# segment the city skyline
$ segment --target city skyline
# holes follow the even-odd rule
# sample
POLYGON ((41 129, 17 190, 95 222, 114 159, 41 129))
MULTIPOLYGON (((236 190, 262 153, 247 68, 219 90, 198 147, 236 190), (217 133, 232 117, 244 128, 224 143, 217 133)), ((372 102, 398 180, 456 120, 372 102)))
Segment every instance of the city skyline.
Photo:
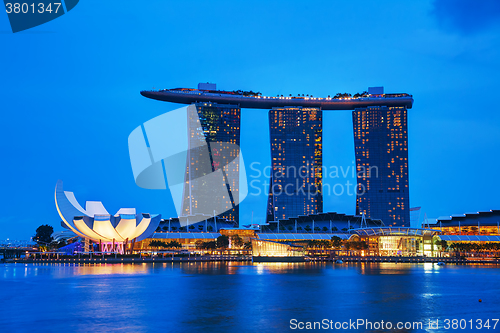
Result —
MULTIPOLYGON (((157 212, 165 216, 175 216, 175 209, 166 192, 136 188, 125 141, 132 130, 149 119, 174 109, 176 105, 147 100, 138 94, 139 90, 177 86, 192 87, 199 82, 217 82, 222 90, 257 90, 268 96, 306 94, 320 96, 361 92, 369 86, 384 86, 388 92, 412 92, 416 102, 408 117, 411 206, 421 206, 421 216, 436 217, 498 208, 495 190, 500 184, 488 171, 499 163, 495 152, 500 143, 500 113, 496 112, 494 91, 499 70, 497 60, 500 55, 498 12, 459 2, 452 6, 443 5, 444 1, 422 1, 417 3, 388 2, 384 7, 373 3, 341 3, 319 2, 315 5, 285 2, 263 3, 250 7, 243 4, 203 3, 187 7, 179 3, 150 2, 134 10, 123 6, 110 26, 106 14, 117 9, 111 3, 101 3, 102 10, 96 13, 90 4, 81 2, 70 14, 25 32, 11 34, 7 17, 0 21, 3 42, 7 50, 1 57, 6 65, 2 90, 5 126, 0 141, 5 158, 2 202, 7 209, 0 222, 4 226, 0 238, 28 239, 40 223, 48 223, 57 229, 60 221, 51 201, 55 182, 60 178, 85 200, 104 200, 111 208, 134 207, 143 212, 157 212), (294 45, 294 52, 276 52, 277 44, 294 45), (255 42, 243 42, 241 36, 247 34, 256 38, 255 42), (303 25, 286 19, 300 14, 303 25), (88 27, 88 17, 93 17, 99 24, 88 27), (235 15, 240 18, 228 26, 227 18, 235 15), (310 52, 313 45, 321 45, 320 51, 310 52), (193 25, 185 25, 185 17, 192 18, 193 25), (200 31, 215 37, 208 41, 200 31), (43 216, 43 222, 32 217, 43 216), (130 27, 131 20, 139 23, 130 27), (158 42, 167 38, 169 43, 158 42), (188 44, 185 35, 191 36, 188 44)), ((355 161, 351 113, 324 113, 323 126, 337 128, 323 133, 324 166, 351 167, 355 161)), ((271 164, 267 128, 261 128, 268 120, 267 110, 241 109, 241 120, 250 124, 241 130, 241 142, 247 163, 259 162, 263 168, 271 164)), ((251 208, 267 206, 267 194, 247 197, 239 208, 242 219, 266 222, 266 211, 251 208)), ((342 195, 324 198, 324 210, 355 214, 355 196, 342 195)), ((324 185, 335 185, 335 180, 323 178, 324 185)))
MULTIPOLYGON (((220 142, 239 141, 240 127, 240 106, 263 109, 273 106, 269 113, 269 130, 271 157, 266 223, 297 217, 323 213, 323 173, 329 173, 323 167, 322 139, 323 135, 323 110, 354 110, 352 120, 355 147, 356 165, 353 169, 356 174, 356 215, 365 214, 368 218, 379 219, 392 226, 410 226, 408 163, 407 109, 413 105, 412 95, 405 93, 385 93, 383 87, 369 87, 367 91, 355 94, 339 93, 332 97, 294 96, 266 96, 258 92, 238 90, 228 91, 218 90, 216 83, 199 83, 197 89, 187 88, 164 89, 140 92, 145 97, 164 102, 197 105, 197 115, 190 115, 191 145, 196 149, 189 149, 190 155, 186 173, 186 186, 183 194, 185 205, 183 212, 191 216, 200 213, 210 216, 210 212, 191 207, 200 205, 198 195, 208 201, 200 206, 218 206, 219 196, 209 194, 212 188, 203 181, 203 176, 214 171, 215 156, 210 152, 211 145, 220 142), (211 168, 198 167, 200 160, 213 161, 211 168), (224 110, 238 110, 235 122, 232 113, 224 110), (208 144, 208 151, 200 145, 200 141, 208 144), (230 127, 220 125, 231 123, 230 127), (200 154, 194 151, 201 149, 200 154), (195 175, 192 180, 191 173, 195 175)), ((221 217, 240 223, 238 217, 233 214, 221 217)), ((218 210, 227 211, 231 205, 226 197, 226 207, 218 210)), ((326 196, 332 195, 331 187, 327 188, 326 196)), ((333 195, 338 195, 336 189, 339 183, 334 186, 333 195)), ((225 147, 226 154, 235 156, 225 147)), ((231 211, 239 210, 239 205, 231 211)), ((236 172, 233 179, 239 178, 236 172)))
POLYGON ((0 146, 2 161, 0 234, 1 324, 5 332, 41 331, 210 332, 284 332, 290 330, 334 330, 438 332, 499 329, 500 208, 496 189, 500 187, 496 171, 500 161, 500 114, 496 97, 500 67, 500 0, 340 1, 321 0, 185 1, 152 0, 140 2, 63 0, 19 3, 4 1, 5 13, 0 14, 2 123, 0 146))

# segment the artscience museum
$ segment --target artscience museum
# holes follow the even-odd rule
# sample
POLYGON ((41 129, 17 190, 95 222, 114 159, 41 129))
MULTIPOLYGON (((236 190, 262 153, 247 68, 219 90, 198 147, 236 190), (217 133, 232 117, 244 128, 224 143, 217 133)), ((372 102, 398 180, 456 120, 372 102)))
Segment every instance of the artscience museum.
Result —
POLYGON ((137 214, 135 208, 122 208, 114 215, 109 214, 101 202, 97 201, 87 201, 84 209, 78 202, 72 192, 63 191, 63 181, 58 181, 55 190, 55 199, 56 207, 61 218, 63 226, 83 238, 87 249, 91 242, 98 244, 101 252, 113 252, 123 254, 128 250, 132 250, 135 243, 143 240, 151 236, 157 228, 162 216, 158 214, 154 215, 147 213, 143 213, 137 214))

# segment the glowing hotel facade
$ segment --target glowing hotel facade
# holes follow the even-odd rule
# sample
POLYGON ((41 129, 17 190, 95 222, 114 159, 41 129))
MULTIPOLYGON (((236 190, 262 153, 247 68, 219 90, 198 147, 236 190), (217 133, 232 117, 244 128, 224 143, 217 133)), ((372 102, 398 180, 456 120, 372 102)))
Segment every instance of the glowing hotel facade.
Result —
MULTIPOLYGON (((370 88, 368 92, 354 97, 347 96, 318 98, 300 96, 296 97, 271 97, 263 96, 259 93, 238 91, 222 91, 216 90, 215 84, 200 84, 197 89, 184 88, 168 89, 156 91, 141 91, 142 95, 149 98, 168 102, 197 105, 207 142, 211 140, 223 141, 227 140, 239 143, 239 113, 241 108, 269 109, 269 120, 272 172, 267 209, 267 222, 323 212, 322 173, 322 110, 352 110, 356 161, 357 170, 377 170, 376 174, 357 172, 358 192, 356 200, 356 214, 365 213, 367 218, 380 219, 387 225, 398 226, 409 226, 408 146, 407 141, 407 109, 412 108, 413 98, 409 94, 385 94, 382 87, 370 88), (289 174, 278 178, 276 174, 290 166, 298 172, 299 167, 308 167, 315 172, 310 172, 304 177, 289 174), (223 110, 237 110, 237 117, 230 112, 226 114, 223 110), (216 105, 218 112, 213 112, 208 105, 216 105), (221 128, 214 124, 225 124, 221 128), (227 136, 221 139, 218 135, 227 136), (295 194, 289 195, 290 190, 295 194)), ((237 207, 225 216, 228 220, 238 221, 237 207)), ((193 195, 184 200, 193 202, 193 195)))
POLYGON ((238 105, 210 103, 195 103, 197 115, 188 113, 188 141, 189 151, 186 172, 187 181, 185 183, 181 217, 212 213, 205 208, 212 205, 225 212, 216 215, 229 221, 239 221, 239 206, 234 204, 239 202, 239 159, 234 159, 239 155, 241 110, 238 105), (204 185, 204 176, 221 169, 223 176, 223 181, 229 196, 218 196, 212 187, 204 185), (200 125, 205 138, 195 135, 200 125), (213 205, 214 200, 219 201, 213 205))
POLYGON ((365 213, 366 217, 381 219, 386 225, 410 227, 408 157, 407 111, 406 107, 378 107, 357 108, 352 114, 354 134, 356 164, 358 169, 357 182, 356 214, 365 213))
POLYGON ((310 215, 323 212, 322 181, 322 113, 321 108, 285 107, 276 107, 269 111, 269 121, 272 169, 269 192, 267 214, 267 222, 276 221, 290 217, 310 215))

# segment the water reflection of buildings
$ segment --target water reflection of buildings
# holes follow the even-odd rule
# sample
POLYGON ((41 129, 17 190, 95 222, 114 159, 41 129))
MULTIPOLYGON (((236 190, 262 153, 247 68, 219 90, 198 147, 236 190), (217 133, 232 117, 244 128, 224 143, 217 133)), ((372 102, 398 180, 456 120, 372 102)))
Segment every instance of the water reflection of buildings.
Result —
POLYGON ((148 274, 150 269, 147 265, 121 264, 105 265, 107 264, 82 264, 77 266, 77 268, 68 266, 68 271, 72 271, 79 275, 115 275, 148 274))

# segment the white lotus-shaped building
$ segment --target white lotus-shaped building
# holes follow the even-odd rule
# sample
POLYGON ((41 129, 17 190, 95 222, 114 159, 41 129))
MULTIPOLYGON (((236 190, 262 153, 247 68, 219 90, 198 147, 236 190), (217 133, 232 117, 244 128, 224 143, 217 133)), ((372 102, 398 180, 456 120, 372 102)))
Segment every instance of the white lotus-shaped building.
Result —
POLYGON ((122 208, 114 215, 109 214, 101 202, 95 201, 87 201, 85 209, 77 202, 73 192, 63 191, 63 182, 58 180, 55 191, 55 202, 59 214, 67 228, 71 230, 82 238, 89 239, 101 245, 101 251, 106 252, 116 252, 123 253, 128 243, 134 243, 142 240, 152 235, 160 223, 161 217, 159 214, 153 215, 145 213, 136 214, 136 208, 122 208))

